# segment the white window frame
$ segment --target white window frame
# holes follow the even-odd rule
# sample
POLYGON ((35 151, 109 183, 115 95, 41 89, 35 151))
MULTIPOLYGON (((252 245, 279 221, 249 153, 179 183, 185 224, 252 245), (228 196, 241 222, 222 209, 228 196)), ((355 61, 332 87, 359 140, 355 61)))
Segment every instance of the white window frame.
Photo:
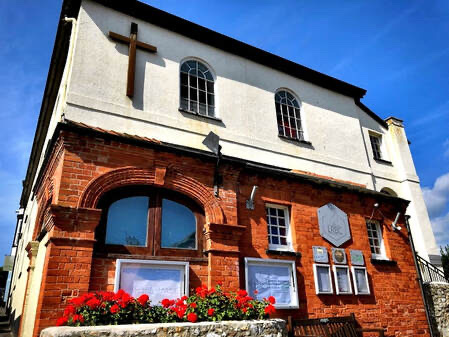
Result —
POLYGON ((117 292, 120 288, 120 278, 122 266, 128 264, 136 264, 151 265, 156 267, 159 266, 166 269, 175 269, 180 270, 182 274, 181 274, 183 294, 181 295, 189 296, 189 262, 177 261, 155 260, 149 260, 127 259, 117 259, 116 262, 115 280, 114 285, 114 292, 117 292))
POLYGON ((330 294, 334 294, 333 288, 333 284, 331 274, 331 268, 330 264, 313 264, 314 280, 316 293, 317 295, 330 294), (327 292, 325 291, 321 291, 319 288, 318 279, 318 275, 317 268, 320 267, 326 267, 328 270, 328 274, 330 289, 331 290, 327 292))
POLYGON ((370 291, 369 281, 367 272, 366 267, 352 266, 351 269, 354 286, 354 291, 355 295, 369 295, 371 294, 370 291), (365 277, 366 283, 367 292, 365 293, 360 293, 358 290, 356 276, 355 270, 358 270, 364 270, 365 277))
POLYGON ((267 226, 267 234, 268 246, 269 250, 286 251, 293 251, 292 239, 290 221, 290 216, 288 206, 281 205, 277 204, 267 203, 265 205, 266 217, 269 217, 268 208, 272 208, 281 209, 284 211, 286 230, 286 235, 287 245, 275 244, 271 244, 269 239, 270 233, 268 230, 268 226, 270 226, 269 221, 268 223, 268 218, 266 218, 267 226))
POLYGON ((353 293, 352 289, 350 273, 349 272, 349 268, 348 266, 340 265, 333 265, 334 280, 335 284, 336 294, 339 295, 348 295, 353 293), (346 272, 348 283, 348 287, 349 291, 346 292, 340 291, 338 284, 338 280, 337 269, 342 269, 346 270, 346 272))
POLYGON ((389 260, 386 255, 385 245, 384 242, 382 226, 379 220, 371 219, 367 219, 366 222, 368 238, 368 240, 373 238, 369 236, 368 227, 368 223, 370 223, 375 224, 376 228, 376 231, 378 235, 377 239, 379 242, 380 254, 375 253, 371 252, 371 243, 369 243, 370 247, 371 257, 376 260, 389 260))
POLYGON ((247 292, 249 293, 249 287, 248 266, 252 264, 253 265, 260 265, 269 267, 277 265, 278 266, 285 266, 289 268, 290 276, 290 285, 291 283, 290 291, 290 295, 291 303, 288 305, 275 303, 274 306, 278 309, 295 309, 299 308, 299 303, 297 285, 296 270, 296 266, 295 261, 282 260, 272 259, 266 259, 245 257, 245 287, 247 292))

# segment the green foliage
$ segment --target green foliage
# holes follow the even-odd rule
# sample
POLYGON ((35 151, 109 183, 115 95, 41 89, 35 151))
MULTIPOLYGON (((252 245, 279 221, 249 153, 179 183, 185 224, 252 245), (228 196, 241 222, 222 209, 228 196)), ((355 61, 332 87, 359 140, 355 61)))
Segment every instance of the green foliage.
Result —
POLYGON ((444 247, 440 247, 440 250, 442 259, 442 263, 444 272, 446 279, 449 279, 449 245, 447 245, 443 248, 444 247))

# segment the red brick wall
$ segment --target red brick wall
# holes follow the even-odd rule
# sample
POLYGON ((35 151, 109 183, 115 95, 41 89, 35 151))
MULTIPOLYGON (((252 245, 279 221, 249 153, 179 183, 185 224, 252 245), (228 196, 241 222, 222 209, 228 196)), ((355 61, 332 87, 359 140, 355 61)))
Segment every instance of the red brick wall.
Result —
MULTIPOLYGON (((40 195, 46 195, 43 190, 51 186, 58 189, 53 194, 52 203, 63 207, 64 211, 72 214, 69 221, 58 213, 49 224, 50 245, 57 245, 61 238, 67 239, 63 243, 68 250, 79 251, 80 242, 89 242, 99 218, 95 210, 96 204, 103 193, 124 184, 142 184, 163 186, 187 195, 203 207, 206 218, 206 249, 210 252, 203 258, 190 259, 190 287, 194 288, 202 283, 213 285, 222 280, 227 288, 244 287, 244 257, 281 258, 267 255, 267 228, 265 220, 265 202, 280 203, 288 206, 290 210, 294 249, 302 254, 301 258, 281 257, 296 261, 300 310, 279 310, 278 315, 282 317, 289 315, 312 318, 345 315, 353 312, 364 327, 385 327, 389 330, 387 336, 428 336, 424 308, 415 274, 412 256, 404 228, 401 233, 389 231, 389 226, 384 227, 388 256, 397 262, 397 266, 371 265, 365 219, 371 215, 374 203, 380 201, 359 192, 301 181, 271 178, 265 175, 248 172, 242 167, 223 165, 221 171, 224 183, 218 199, 213 196, 213 182, 214 162, 113 141, 64 131, 61 136, 64 147, 61 167, 52 175, 47 175, 52 184, 41 183, 40 195), (352 239, 343 245, 348 255, 350 249, 361 249, 364 253, 372 291, 372 296, 355 296, 315 295, 312 253, 312 245, 327 246, 329 251, 332 246, 319 235, 317 209, 330 201, 348 214, 352 239), (258 185, 255 210, 247 210, 245 204, 253 185, 258 185), (86 212, 90 215, 86 221, 86 212)), ((115 262, 113 258, 101 258, 93 253, 87 261, 89 272, 82 275, 89 278, 88 284, 78 289, 72 277, 65 282, 67 270, 77 270, 77 259, 61 261, 60 248, 51 246, 48 256, 39 304, 42 313, 38 314, 35 333, 52 324, 49 318, 59 315, 68 297, 63 294, 75 294, 79 291, 112 290, 114 282, 115 262), (58 291, 52 294, 52 301, 43 297, 56 287, 58 291), (52 279, 60 286, 49 285, 52 279)), ((384 203, 380 206, 387 225, 391 223, 401 205, 384 203)))

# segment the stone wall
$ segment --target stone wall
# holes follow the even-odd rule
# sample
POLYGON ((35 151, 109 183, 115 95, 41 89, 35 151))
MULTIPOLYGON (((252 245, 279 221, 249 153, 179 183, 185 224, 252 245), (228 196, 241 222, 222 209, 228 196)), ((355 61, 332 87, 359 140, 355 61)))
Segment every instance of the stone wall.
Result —
POLYGON ((286 321, 279 319, 271 319, 273 320, 255 321, 234 321, 189 323, 171 323, 149 324, 111 326, 85 327, 56 327, 44 329, 41 334, 41 337, 105 337, 112 336, 117 337, 122 336, 145 337, 160 337, 165 336, 188 337, 192 336, 219 337, 243 337, 254 336, 277 337, 287 337, 286 321))
POLYGON ((432 328, 434 332, 434 336, 439 337, 449 337, 449 284, 439 283, 424 284, 424 289, 427 299, 431 315, 432 328))

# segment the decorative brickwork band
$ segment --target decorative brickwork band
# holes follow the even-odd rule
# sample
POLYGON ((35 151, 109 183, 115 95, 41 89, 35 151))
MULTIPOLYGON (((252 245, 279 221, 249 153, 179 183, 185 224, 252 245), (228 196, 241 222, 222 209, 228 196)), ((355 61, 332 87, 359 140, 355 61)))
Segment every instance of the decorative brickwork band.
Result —
POLYGON ((134 185, 150 185, 159 186, 163 184, 165 188, 179 192, 191 198, 199 203, 204 209, 207 222, 220 223, 224 223, 224 217, 223 212, 219 203, 208 188, 196 180, 172 169, 167 169, 167 173, 159 169, 157 176, 154 169, 147 169, 132 167, 125 167, 108 172, 90 182, 80 198, 79 207, 88 208, 95 208, 101 198, 106 192, 119 187, 134 185))

